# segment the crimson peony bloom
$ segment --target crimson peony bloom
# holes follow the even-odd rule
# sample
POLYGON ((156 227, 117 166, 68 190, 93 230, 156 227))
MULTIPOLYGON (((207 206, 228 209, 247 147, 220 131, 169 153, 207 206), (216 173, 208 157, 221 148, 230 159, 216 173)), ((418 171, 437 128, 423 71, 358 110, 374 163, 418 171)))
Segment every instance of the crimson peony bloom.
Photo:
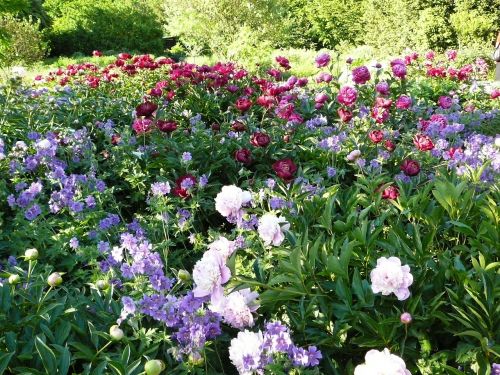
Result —
POLYGON ((402 163, 400 167, 401 171, 408 176, 414 176, 418 175, 420 171, 420 167, 419 163, 415 160, 409 159, 405 159, 402 163))
POLYGON ((384 147, 387 151, 391 152, 395 150, 396 147, 394 143, 390 140, 386 140, 384 143, 384 147))
POLYGON ((423 151, 428 151, 433 149, 434 145, 431 138, 429 136, 422 134, 418 134, 414 137, 413 141, 418 150, 423 151))
POLYGON ((239 111, 244 112, 245 112, 251 108, 252 104, 251 100, 248 99, 248 98, 240 97, 242 98, 238 98, 235 104, 236 107, 239 111))
POLYGON ((394 200, 398 198, 400 194, 399 195, 399 190, 397 186, 391 185, 382 191, 382 198, 385 199, 389 199, 394 200))
POLYGON ((157 126, 160 131, 169 133, 175 131, 177 128, 177 124, 175 121, 161 120, 157 120, 157 126))
POLYGON ((179 177, 176 181, 176 185, 172 192, 175 195, 182 198, 187 198, 191 195, 190 194, 189 190, 194 187, 197 182, 197 181, 196 177, 190 174, 189 174, 179 177))
POLYGON ((352 119, 353 115, 352 112, 348 110, 343 108, 339 108, 337 111, 338 114, 342 122, 348 122, 352 119))
POLYGON ((150 116, 157 110, 158 106, 154 103, 146 101, 136 107, 136 114, 139 118, 141 116, 148 117, 150 116))
POLYGON ((238 132, 242 132, 246 130, 246 126, 245 124, 237 120, 233 122, 231 127, 234 131, 238 132))
POLYGON ((118 59, 123 60, 127 60, 132 58, 131 54, 127 53, 121 53, 118 55, 118 59))
POLYGON ((376 144, 382 141, 384 137, 384 135, 383 131, 379 130, 372 130, 368 135, 371 141, 376 144))
POLYGON ((272 167, 275 172, 277 176, 284 180, 284 181, 289 182, 294 179, 294 175, 297 170, 297 166, 295 164, 290 158, 286 158, 286 159, 279 160, 274 163, 273 163, 272 167))
POLYGON ((265 147, 269 144, 271 140, 269 135, 265 133, 260 132, 257 132, 253 133, 250 139, 250 142, 253 146, 258 147, 265 147))
POLYGON ((250 165, 252 162, 252 157, 251 152, 249 149, 243 148, 244 149, 237 150, 234 155, 235 160, 245 165, 250 165))

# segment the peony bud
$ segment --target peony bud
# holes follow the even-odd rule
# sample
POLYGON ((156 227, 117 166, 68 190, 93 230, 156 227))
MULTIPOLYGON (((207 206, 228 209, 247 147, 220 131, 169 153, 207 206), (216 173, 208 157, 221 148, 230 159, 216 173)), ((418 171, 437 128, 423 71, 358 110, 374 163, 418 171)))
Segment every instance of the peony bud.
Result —
POLYGON ((25 252, 24 257, 25 255, 25 260, 30 261, 35 260, 37 259, 39 254, 37 249, 33 248, 31 249, 27 249, 25 252))
POLYGON ((19 283, 20 281, 20 276, 16 274, 13 274, 9 276, 8 280, 9 284, 14 285, 19 283))
POLYGON ((401 323, 406 324, 410 324, 412 321, 412 317, 410 313, 406 312, 405 312, 401 314, 400 319, 401 323))
POLYGON ((109 332, 110 335, 114 341, 119 341, 124 337, 124 333, 122 329, 117 325, 114 325, 110 327, 109 332))
POLYGON ((165 369, 165 365, 163 361, 154 359, 156 360, 151 360, 147 362, 146 363, 144 368, 145 370, 146 375, 158 375, 165 369))
POLYGON ((109 287, 109 282, 106 280, 98 280, 96 283, 96 287, 100 290, 107 290, 109 287))
POLYGON ((58 272, 55 272, 50 275, 49 276, 47 280, 48 285, 52 287, 59 286, 61 283, 62 285, 63 280, 61 276, 58 272))
POLYGON ((191 278, 191 276, 189 272, 185 270, 179 270, 177 275, 178 279, 184 282, 186 282, 190 280, 191 278))

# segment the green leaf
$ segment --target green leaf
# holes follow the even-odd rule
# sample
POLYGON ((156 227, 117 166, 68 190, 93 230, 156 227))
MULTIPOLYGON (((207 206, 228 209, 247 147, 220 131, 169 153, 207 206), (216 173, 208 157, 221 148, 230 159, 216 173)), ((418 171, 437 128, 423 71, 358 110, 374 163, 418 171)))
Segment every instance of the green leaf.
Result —
POLYGON ((57 369, 56 361, 56 357, 54 353, 45 343, 38 335, 35 339, 35 346, 40 357, 42 361, 44 367, 48 374, 55 374, 57 369))
POLYGON ((0 355, 0 375, 4 373, 8 366, 12 357, 15 353, 16 352, 11 352, 13 353, 7 353, 0 355))

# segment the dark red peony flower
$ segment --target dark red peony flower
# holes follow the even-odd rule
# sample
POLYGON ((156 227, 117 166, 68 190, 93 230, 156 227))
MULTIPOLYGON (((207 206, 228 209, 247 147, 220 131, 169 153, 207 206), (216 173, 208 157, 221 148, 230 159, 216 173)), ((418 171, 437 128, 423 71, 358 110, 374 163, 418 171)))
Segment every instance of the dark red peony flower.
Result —
POLYGON ((188 174, 178 178, 176 181, 176 185, 172 191, 174 195, 175 195, 182 198, 187 198, 191 195, 190 193, 190 189, 191 189, 196 185, 197 181, 196 177, 190 174, 188 174))
POLYGON ((433 149, 434 145, 431 138, 429 136, 422 134, 416 134, 413 140, 416 147, 421 151, 428 151, 433 149))
POLYGON ((386 140, 384 143, 384 147, 387 151, 391 152, 395 150, 396 146, 391 140, 386 140))
POLYGON ((116 133, 111 136, 111 142, 113 145, 117 145, 121 140, 121 135, 117 133, 116 133))
POLYGON ((273 169, 277 175, 279 177, 285 181, 288 182, 294 179, 294 175, 297 170, 297 166, 295 164, 291 159, 287 158, 285 159, 279 160, 274 163, 273 163, 272 167, 273 169))
POLYGON ((161 120, 157 120, 157 126, 160 131, 169 133, 175 131, 177 128, 177 124, 175 121, 161 120))
POLYGON ((252 162, 252 158, 251 151, 248 149, 244 148, 244 149, 237 150, 234 155, 235 160, 245 165, 250 165, 252 162))
POLYGON ((351 111, 348 110, 343 108, 339 108, 337 112, 342 122, 348 122, 352 119, 353 115, 351 111))
POLYGON ((252 101, 250 99, 242 97, 242 98, 237 99, 235 105, 238 110, 242 112, 245 112, 250 109, 252 105, 252 101))
POLYGON ((400 194, 399 195, 399 190, 397 186, 391 185, 382 191, 382 198, 385 199, 389 199, 394 200, 398 198, 400 194))
POLYGON ((231 127, 234 131, 241 132, 245 131, 246 129, 246 125, 240 121, 237 121, 237 120, 233 122, 231 127))
POLYGON ((150 116, 157 110, 158 106, 154 103, 150 102, 146 102, 142 103, 136 107, 136 114, 139 118, 141 116, 148 117, 150 116))
POLYGON ((376 144, 382 141, 384 137, 384 135, 383 131, 379 130, 372 130, 368 135, 371 141, 376 144))
POLYGON ((250 139, 250 142, 253 146, 258 147, 265 147, 269 144, 271 140, 269 135, 265 133, 260 132, 257 132, 253 133, 250 139))
POLYGON ((420 170, 420 164, 415 160, 409 159, 405 159, 402 163, 400 167, 401 171, 402 171, 408 176, 415 176, 419 174, 420 170))

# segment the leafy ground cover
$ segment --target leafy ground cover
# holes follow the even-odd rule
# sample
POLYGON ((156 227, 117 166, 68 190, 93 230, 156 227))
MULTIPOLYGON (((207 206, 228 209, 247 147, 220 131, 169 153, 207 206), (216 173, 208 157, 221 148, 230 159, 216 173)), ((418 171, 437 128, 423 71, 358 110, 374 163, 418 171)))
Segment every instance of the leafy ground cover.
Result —
POLYGON ((233 62, 201 66, 169 59, 121 54, 104 68, 91 63, 77 63, 35 77, 32 84, 13 77, 0 91, 0 249, 3 261, 0 294, 0 371, 18 374, 187 374, 491 374, 498 370, 500 346, 499 207, 498 174, 500 170, 499 90, 476 84, 487 76, 487 66, 482 59, 459 65, 455 50, 443 56, 410 54, 382 65, 356 66, 346 60, 339 75, 329 54, 315 57, 316 75, 307 78, 290 75, 290 60, 280 55, 262 76, 253 75, 233 62))

